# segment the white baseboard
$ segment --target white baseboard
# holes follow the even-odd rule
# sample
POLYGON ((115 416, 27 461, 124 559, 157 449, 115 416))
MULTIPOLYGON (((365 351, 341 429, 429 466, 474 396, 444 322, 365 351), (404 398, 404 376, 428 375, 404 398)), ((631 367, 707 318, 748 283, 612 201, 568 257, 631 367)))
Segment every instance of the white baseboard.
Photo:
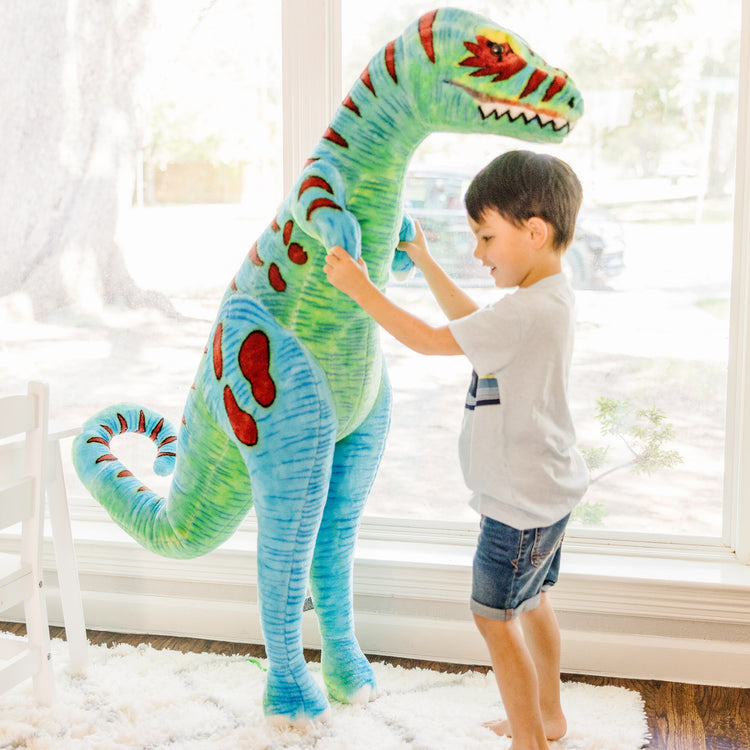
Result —
MULTIPOLYGON (((750 684, 750 645, 744 643, 568 630, 563 632, 562 672, 749 688, 750 684)), ((129 633, 144 633, 249 643, 263 643, 256 602, 219 601, 153 596, 83 592, 87 627, 91 629, 129 633)), ((355 615, 359 642, 366 653, 432 661, 479 665, 489 664, 486 648, 469 616, 464 620, 450 620, 358 611, 355 615)), ((306 648, 319 648, 320 642, 315 615, 308 611, 303 619, 303 640, 306 648)), ((56 589, 48 589, 48 605, 51 624, 62 624, 60 604, 56 589)))

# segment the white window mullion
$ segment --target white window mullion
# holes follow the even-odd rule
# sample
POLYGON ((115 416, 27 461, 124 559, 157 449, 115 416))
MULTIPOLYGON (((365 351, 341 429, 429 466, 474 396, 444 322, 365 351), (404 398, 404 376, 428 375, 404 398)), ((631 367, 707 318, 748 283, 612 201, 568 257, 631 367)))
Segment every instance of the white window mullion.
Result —
POLYGON ((284 193, 288 192, 294 183, 311 150, 324 131, 341 99, 341 0, 282 0, 282 68, 284 193))
POLYGON ((750 380, 748 353, 750 349, 750 0, 743 0, 739 89, 735 208, 734 213, 734 248, 730 327, 730 361, 727 409, 727 431, 724 530, 736 551, 738 560, 750 564, 750 401, 747 397, 750 380))

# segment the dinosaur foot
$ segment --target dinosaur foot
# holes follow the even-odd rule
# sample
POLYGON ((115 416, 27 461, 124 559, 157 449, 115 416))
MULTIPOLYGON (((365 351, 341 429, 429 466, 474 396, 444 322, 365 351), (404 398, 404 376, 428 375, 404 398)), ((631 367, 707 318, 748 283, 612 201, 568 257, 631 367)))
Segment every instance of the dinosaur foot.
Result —
POLYGON ((329 697, 339 702, 351 704, 364 704, 375 699, 377 692, 376 680, 372 668, 355 641, 347 645, 339 643, 329 644, 324 648, 321 660, 321 668, 324 680, 329 693, 329 697))
POLYGON ((284 729, 289 728, 304 732, 311 730, 318 724, 327 722, 330 717, 330 707, 324 694, 305 667, 304 673, 300 675, 285 674, 279 675, 268 672, 263 700, 264 713, 268 722, 273 726, 284 729))

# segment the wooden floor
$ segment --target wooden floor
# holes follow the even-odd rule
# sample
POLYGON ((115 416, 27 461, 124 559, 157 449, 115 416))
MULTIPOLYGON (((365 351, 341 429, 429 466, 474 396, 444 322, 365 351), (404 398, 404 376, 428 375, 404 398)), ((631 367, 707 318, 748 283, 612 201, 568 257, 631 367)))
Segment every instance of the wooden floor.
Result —
MULTIPOLYGON (((652 737, 648 749, 653 750, 750 750, 750 689, 726 688, 649 680, 637 680, 565 674, 562 680, 584 682, 596 685, 615 685, 638 691, 643 698, 652 737)), ((156 648, 165 648, 187 652, 205 652, 227 654, 243 654, 257 658, 265 658, 263 646, 215 641, 157 636, 124 635, 110 632, 88 631, 88 638, 91 644, 147 643, 156 648)), ((472 668, 486 672, 486 668, 402 659, 389 659, 377 656, 372 659, 399 665, 406 668, 421 667, 447 672, 462 672, 472 668)), ((0 622, 0 630, 23 634, 24 626, 0 622)), ((64 638, 64 629, 51 627, 52 638, 64 638)), ((320 653, 310 650, 306 655, 308 661, 317 661, 320 653)))

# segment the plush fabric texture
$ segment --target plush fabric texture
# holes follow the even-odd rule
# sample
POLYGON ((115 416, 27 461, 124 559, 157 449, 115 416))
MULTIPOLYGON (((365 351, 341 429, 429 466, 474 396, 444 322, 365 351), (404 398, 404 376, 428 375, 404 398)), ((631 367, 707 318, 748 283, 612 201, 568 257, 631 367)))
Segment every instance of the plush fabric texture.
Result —
MULTIPOLYGON (((155 650, 147 646, 90 646, 90 666, 84 676, 71 675, 67 666, 67 648, 62 641, 53 641, 59 703, 49 708, 35 706, 29 685, 0 696, 0 747, 35 750, 270 750, 301 748, 320 750, 482 750, 502 750, 511 744, 480 725, 503 715, 492 673, 469 672, 459 675, 418 669, 408 670, 374 661, 372 666, 379 683, 379 697, 365 705, 335 704, 329 723, 311 723, 305 730, 275 729, 264 719, 261 704, 267 660, 155 650)), ((564 683, 562 697, 570 726, 567 737, 551 746, 557 750, 636 750, 646 743, 647 725, 639 693, 616 687, 595 687, 579 683, 564 683)), ((318 663, 309 665, 315 683, 323 685, 318 663)))
POLYGON ((373 58, 336 113, 287 199, 242 262, 221 303, 178 430, 157 413, 141 405, 122 402, 88 419, 73 447, 74 464, 85 486, 117 522, 144 547, 170 557, 191 557, 209 552, 229 537, 253 504, 258 518, 259 593, 263 632, 270 660, 264 706, 267 715, 296 721, 328 712, 328 699, 308 671, 303 657, 300 624, 307 586, 311 589, 323 639, 322 671, 328 695, 339 701, 367 702, 376 679, 354 636, 352 608, 352 561, 358 523, 378 466, 389 425, 391 398, 375 323, 349 299, 328 284, 323 271, 325 253, 334 243, 365 259, 373 282, 384 288, 393 263, 403 273, 409 263, 395 249, 399 240, 413 236, 414 224, 402 212, 402 182, 414 148, 432 131, 453 131, 495 134, 542 142, 559 142, 582 113, 582 97, 565 73, 544 63, 519 37, 481 17, 457 9, 442 9, 424 14, 373 58), (167 498, 150 491, 114 454, 111 439, 124 432, 143 433, 157 445, 156 472, 174 475, 167 498))

